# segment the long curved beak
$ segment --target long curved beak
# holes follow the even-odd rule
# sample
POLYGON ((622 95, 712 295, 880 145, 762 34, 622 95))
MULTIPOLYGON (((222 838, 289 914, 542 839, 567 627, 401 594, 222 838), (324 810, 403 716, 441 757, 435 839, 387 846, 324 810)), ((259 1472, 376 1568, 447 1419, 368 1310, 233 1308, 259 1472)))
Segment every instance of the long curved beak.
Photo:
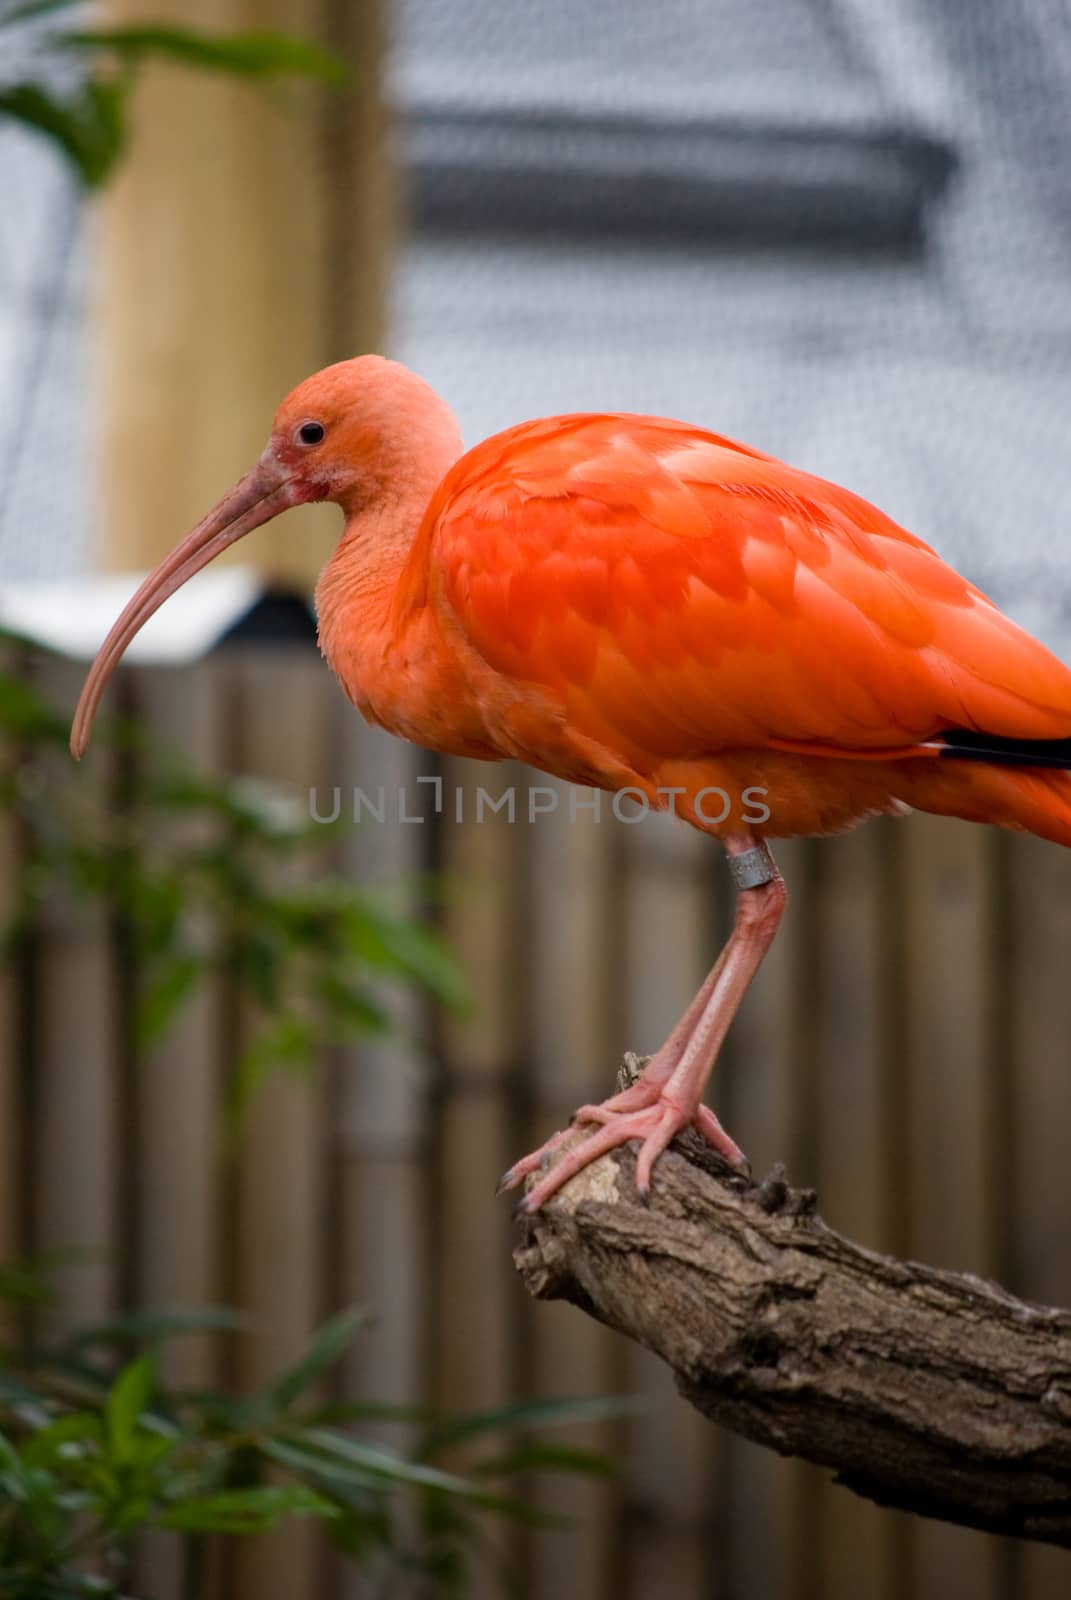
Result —
POLYGON ((232 544, 305 497, 267 449, 261 459, 156 568, 141 585, 108 634, 89 671, 75 713, 69 746, 74 757, 81 760, 89 743, 94 717, 109 678, 135 636, 158 608, 188 580, 232 544))

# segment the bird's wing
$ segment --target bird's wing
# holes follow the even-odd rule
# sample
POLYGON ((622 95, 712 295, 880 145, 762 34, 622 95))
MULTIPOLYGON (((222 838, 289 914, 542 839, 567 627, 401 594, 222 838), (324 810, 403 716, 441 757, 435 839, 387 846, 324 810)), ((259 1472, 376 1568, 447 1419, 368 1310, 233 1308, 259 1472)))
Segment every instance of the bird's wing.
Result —
POLYGON ((965 728, 1021 740, 1071 735, 1071 672, 923 544, 856 495, 724 438, 662 419, 620 415, 581 415, 524 425, 484 442, 452 468, 429 510, 418 544, 429 599, 497 674, 541 691, 572 726, 601 743, 642 755, 697 756, 731 748, 777 747, 825 753, 902 751, 946 728, 965 728))

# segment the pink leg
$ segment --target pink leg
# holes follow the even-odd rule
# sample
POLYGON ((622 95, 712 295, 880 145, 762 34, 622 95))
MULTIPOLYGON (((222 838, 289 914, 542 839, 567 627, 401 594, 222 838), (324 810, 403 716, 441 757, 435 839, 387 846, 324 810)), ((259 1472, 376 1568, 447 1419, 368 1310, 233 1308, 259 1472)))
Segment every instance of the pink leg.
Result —
MULTIPOLYGON (((503 1174, 496 1192, 501 1193, 518 1185, 532 1172, 547 1164, 550 1155, 571 1134, 573 1126, 586 1121, 603 1124, 611 1120, 615 1113, 646 1109, 657 1101, 660 1086, 670 1078, 715 989, 729 953, 731 940, 725 947, 697 993, 661 1048, 647 1063, 641 1078, 627 1089, 598 1104, 584 1104, 574 1114, 570 1127, 556 1133, 539 1148, 516 1163, 503 1174)), ((743 1154, 722 1128, 716 1117, 704 1107, 699 1107, 695 1119, 699 1131, 733 1164, 746 1165, 743 1154)))
MULTIPOLYGON (((503 1174, 495 1192, 500 1194, 519 1185, 528 1175, 546 1163, 548 1157, 572 1132, 575 1125, 586 1121, 601 1124, 610 1120, 616 1113, 644 1109, 657 1101, 659 1086, 669 1079, 714 990, 728 954, 728 943, 699 990, 659 1051, 648 1061, 640 1078, 626 1089, 597 1104, 583 1104, 574 1114, 570 1126, 552 1135, 540 1148, 519 1160, 503 1174)), ((700 1117, 709 1118, 723 1139, 732 1144, 712 1114, 701 1107, 695 1122, 700 1127, 700 1117)), ((711 1140, 705 1123, 699 1128, 717 1148, 722 1148, 716 1136, 711 1140)), ((736 1160, 743 1160, 741 1152, 733 1144, 736 1160)))
MULTIPOLYGON (((732 935, 715 967, 662 1050, 648 1064, 638 1083, 598 1106, 583 1107, 577 1119, 601 1124, 595 1132, 571 1150, 533 1187, 517 1207, 519 1212, 530 1214, 582 1168, 611 1148, 638 1137, 642 1143, 637 1165, 637 1185, 642 1194, 648 1193, 653 1163, 680 1129, 692 1124, 734 1165, 747 1165, 739 1149, 700 1100, 722 1042, 743 997, 777 931, 786 901, 785 885, 768 858, 774 877, 739 892, 732 935)), ((514 1187, 566 1138, 564 1131, 510 1169, 500 1187, 514 1187)), ((751 838, 726 840, 728 854, 737 857, 755 848, 751 838)))
POLYGON ((583 1105, 574 1115, 573 1122, 588 1120, 603 1121, 610 1112, 640 1109, 651 1104, 656 1097, 658 1087, 670 1078, 713 994, 725 964, 729 948, 727 944, 697 993, 663 1045, 648 1061, 641 1077, 627 1089, 595 1105, 583 1105))

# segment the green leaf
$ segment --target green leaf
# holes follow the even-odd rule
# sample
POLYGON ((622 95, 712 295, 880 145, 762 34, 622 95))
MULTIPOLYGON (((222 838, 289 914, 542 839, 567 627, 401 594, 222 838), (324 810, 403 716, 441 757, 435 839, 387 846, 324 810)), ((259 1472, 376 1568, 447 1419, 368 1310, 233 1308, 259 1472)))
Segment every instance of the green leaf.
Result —
POLYGON ((309 1448, 296 1438, 286 1437, 266 1437, 258 1447, 263 1455, 305 1478, 311 1478, 323 1484, 334 1486, 337 1491, 350 1490, 381 1490, 383 1485, 383 1473, 374 1471, 366 1464, 332 1456, 317 1448, 309 1448))
POLYGON ((248 1317, 230 1308, 215 1306, 190 1308, 167 1308, 147 1309, 80 1328, 68 1341, 70 1347, 75 1348, 104 1344, 151 1341, 181 1335, 220 1330, 231 1331, 247 1329, 250 1325, 248 1317))
POLYGON ((168 1509, 158 1520, 161 1527, 180 1532, 248 1534, 265 1531, 289 1516, 313 1516, 330 1519, 343 1515, 340 1508, 305 1485, 269 1485, 227 1490, 212 1495, 189 1499, 168 1509))
POLYGON ((471 1004, 471 995, 459 965, 441 936, 415 922, 391 916, 365 903, 351 919, 350 937, 356 952, 372 967, 395 971, 418 981, 445 1005, 455 1010, 463 1010, 471 1004))
POLYGON ((153 1391, 155 1375, 155 1366, 152 1356, 146 1353, 122 1368, 109 1391, 105 1406, 105 1423, 110 1456, 120 1464, 129 1462, 136 1457, 136 1441, 141 1416, 147 1407, 153 1391))
POLYGON ((84 103, 92 135, 98 168, 94 181, 98 184, 108 177, 124 147, 126 134, 126 103, 130 85, 130 80, 98 74, 87 79, 84 91, 84 103))
POLYGON ((135 1040, 139 1049, 148 1049, 160 1039, 206 969, 208 963, 200 956, 181 952, 174 956, 145 983, 137 999, 135 1023, 135 1040))
POLYGON ((243 942, 235 953, 237 970, 242 980, 249 985, 258 1001, 266 1008, 271 1008, 277 1003, 280 975, 285 953, 275 930, 265 925, 254 930, 243 942))
POLYGON ((165 57, 190 66, 262 81, 282 76, 304 76, 339 85, 348 81, 350 73, 347 63, 337 55, 309 41, 277 32, 257 30, 220 34, 158 24, 69 32, 59 37, 56 43, 74 49, 106 50, 135 63, 146 56, 165 57))
POLYGON ((69 733, 67 719, 56 714, 41 697, 16 676, 5 673, 0 675, 0 725, 9 733, 22 740, 36 739, 65 744, 69 733))
POLYGON ((617 1419, 644 1410, 644 1401, 636 1396, 549 1399, 515 1403, 446 1419, 429 1431, 419 1452, 421 1459, 427 1459, 471 1439, 489 1433, 526 1428, 536 1429, 617 1419))
POLYGON ((232 1144, 239 1134, 246 1114, 257 1092, 272 1069, 282 1066, 299 1073, 311 1066, 318 1042, 317 1030, 311 1021, 297 1016, 282 1016, 263 1028, 248 1049, 242 1054, 228 1078, 224 1111, 225 1135, 232 1144))
MULTIPOLYGON (((38 1404, 41 1398, 38 1392, 19 1379, 0 1369, 0 1408, 14 1409, 18 1407, 33 1406, 38 1404)), ((313 1420, 322 1421, 347 1420, 344 1418, 335 1418, 317 1415, 313 1420)))
POLYGON ((326 1470, 346 1464, 374 1477, 412 1486, 435 1489, 468 1498, 475 1492, 464 1478, 421 1463, 408 1460, 382 1447, 366 1443, 327 1429, 308 1428, 289 1432, 284 1443, 290 1442, 303 1450, 310 1461, 319 1460, 326 1463, 326 1470))
MULTIPOLYGON (((422 1491, 432 1496, 432 1503, 454 1502, 484 1510, 526 1525, 545 1527, 568 1526, 568 1519, 543 1511, 517 1499, 490 1492, 460 1476, 407 1459, 383 1449, 327 1430, 307 1429, 263 1441, 262 1453, 299 1473, 345 1489, 385 1489, 389 1486, 422 1491)), ((436 1515, 441 1522, 446 1516, 442 1509, 436 1515)))
POLYGON ((46 1302, 51 1298, 51 1292, 42 1281, 38 1271, 32 1262, 16 1262, 0 1263, 0 1301, 7 1301, 25 1305, 46 1302))
POLYGON ((325 1006, 342 1025, 345 1032, 367 1035, 382 1035, 391 1029, 391 1020, 386 1008, 367 993, 345 979, 329 972, 317 979, 317 988, 325 1006))
POLYGON ((15 1500, 25 1500, 28 1495, 27 1468, 14 1445, 4 1434, 0 1432, 0 1490, 15 1500))
POLYGON ((282 1460, 287 1452, 289 1466, 330 1481, 350 1481, 358 1486, 377 1482, 430 1492, 440 1500, 443 1496, 531 1526, 566 1526, 567 1519, 544 1512, 515 1499, 491 1493, 460 1476, 398 1455, 380 1447, 323 1428, 291 1429, 285 1437, 273 1439, 262 1445, 263 1452, 282 1460))
POLYGON ((294 1420, 304 1427, 338 1425, 365 1421, 390 1422, 407 1425, 418 1424, 428 1425, 436 1413, 427 1405, 394 1404, 387 1402, 341 1399, 328 1401, 297 1414, 294 1420))
POLYGON ((606 1477, 613 1476, 619 1469, 613 1460, 601 1452, 568 1446, 529 1445, 475 1464, 470 1470, 479 1477, 502 1476, 531 1471, 548 1471, 606 1477))
POLYGON ((45 135, 58 145, 73 164, 87 187, 97 187, 109 176, 122 149, 125 87, 117 81, 94 80, 85 82, 78 94, 63 99, 50 88, 30 80, 0 88, 0 117, 7 116, 45 135))
POLYGON ((148 964, 183 958, 190 954, 179 945, 183 914, 190 897, 189 874, 168 866, 161 868, 154 859, 150 862, 144 846, 141 858, 128 856, 124 863, 125 871, 119 890, 133 920, 139 956, 148 964))
POLYGON ((52 1467, 61 1455, 70 1455, 72 1446, 99 1447, 103 1437, 100 1418, 94 1412, 82 1411, 62 1416, 29 1436, 23 1444, 20 1453, 27 1467, 52 1467))
POLYGON ((357 1332, 368 1320, 368 1314, 360 1308, 348 1308, 330 1319, 317 1331, 307 1349, 297 1362, 274 1380, 266 1392, 265 1397, 274 1413, 285 1410, 339 1360, 351 1344, 357 1332))

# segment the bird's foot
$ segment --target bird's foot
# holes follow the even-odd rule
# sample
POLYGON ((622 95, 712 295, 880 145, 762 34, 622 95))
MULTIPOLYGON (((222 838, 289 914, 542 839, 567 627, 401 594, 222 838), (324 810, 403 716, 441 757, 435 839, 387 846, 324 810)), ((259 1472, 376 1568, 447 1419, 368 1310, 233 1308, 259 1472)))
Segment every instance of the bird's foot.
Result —
POLYGON ((516 1215, 532 1215, 571 1178, 608 1151, 636 1138, 641 1141, 636 1170, 637 1191, 644 1200, 649 1196, 652 1166, 677 1133, 691 1125, 735 1169, 749 1171, 747 1159, 707 1106, 679 1104, 667 1096, 662 1086, 642 1079, 628 1089, 599 1104, 582 1106, 574 1116, 572 1128, 554 1134, 543 1146, 515 1163, 500 1179, 498 1193, 514 1188, 537 1169, 548 1168, 518 1204, 516 1215), (550 1166, 551 1158, 577 1125, 595 1124, 593 1131, 550 1166))

